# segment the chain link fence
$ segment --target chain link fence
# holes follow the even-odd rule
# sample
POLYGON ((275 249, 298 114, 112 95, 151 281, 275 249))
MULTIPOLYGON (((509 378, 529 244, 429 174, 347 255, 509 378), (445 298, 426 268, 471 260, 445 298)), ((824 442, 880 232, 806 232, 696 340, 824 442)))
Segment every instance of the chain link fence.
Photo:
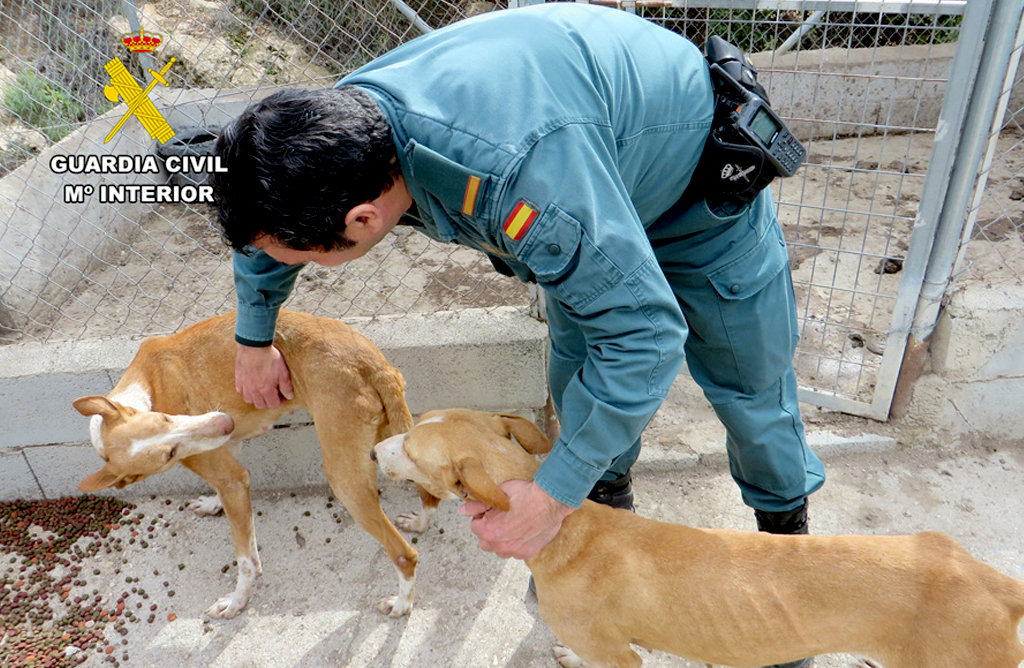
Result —
MULTIPOLYGON (((485 3, 294 0, 290 2, 166 0, 156 3, 15 0, 0 7, 0 173, 7 187, 0 190, 0 341, 46 341, 163 333, 234 307, 230 255, 215 226, 215 211, 203 203, 158 203, 144 208, 94 202, 100 187, 146 182, 126 175, 104 176, 99 183, 84 183, 80 174, 53 175, 48 158, 71 150, 78 155, 139 155, 162 149, 149 139, 118 136, 122 147, 107 149, 102 136, 87 132, 98 116, 119 117, 125 106, 109 101, 103 92, 111 79, 104 67, 112 57, 122 61, 134 80, 145 82, 168 65, 166 83, 151 93, 186 111, 175 125, 179 139, 190 133, 196 93, 210 109, 233 96, 246 102, 285 86, 328 85, 368 60, 424 32, 494 6, 485 3), (144 33, 162 38, 152 54, 130 54, 121 44, 122 36, 138 32, 140 25, 144 33), (92 188, 93 200, 73 205, 66 200, 66 186, 92 188)), ((530 307, 530 292, 518 282, 494 273, 489 262, 476 252, 438 243, 401 229, 363 261, 335 270, 310 265, 302 275, 290 308, 341 318, 503 306, 530 307)))
MULTIPOLYGON (((6 0, 0 8, 0 324, 0 341, 46 341, 167 332, 234 306, 229 253, 213 224, 214 214, 204 203, 130 206, 66 202, 66 187, 166 180, 167 175, 107 176, 91 181, 73 173, 55 174, 47 161, 52 154, 152 153, 154 141, 124 129, 109 147, 93 126, 109 129, 126 108, 104 96, 108 60, 119 58, 136 81, 145 83, 175 59, 152 96, 177 114, 175 130, 194 124, 213 132, 245 103, 280 87, 330 85, 340 76, 405 41, 475 13, 504 9, 504 4, 458 0, 166 0, 138 6, 117 0, 6 0), (140 28, 163 39, 150 56, 129 56, 119 41, 140 28)), ((772 185, 788 242, 803 335, 796 363, 801 383, 817 393, 855 402, 872 401, 912 234, 943 101, 965 83, 948 81, 966 4, 959 1, 865 3, 843 2, 658 2, 618 4, 703 44, 711 34, 723 36, 751 53, 775 106, 809 151, 798 175, 772 185)), ((289 307, 339 318, 506 306, 531 309, 531 294, 523 285, 494 273, 483 256, 401 230, 363 259, 339 269, 307 267, 289 307)), ((980 182, 972 215, 977 222, 962 248, 960 274, 1021 278, 1022 177, 1020 107, 994 131, 986 179, 980 182)))

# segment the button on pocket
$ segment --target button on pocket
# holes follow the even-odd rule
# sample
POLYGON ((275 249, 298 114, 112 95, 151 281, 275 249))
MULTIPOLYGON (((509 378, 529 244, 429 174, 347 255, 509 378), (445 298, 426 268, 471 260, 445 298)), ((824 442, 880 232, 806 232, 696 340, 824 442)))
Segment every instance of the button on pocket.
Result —
POLYGON ((781 239, 781 232, 774 225, 762 239, 746 253, 728 264, 708 274, 709 279, 721 297, 728 300, 745 299, 757 293, 775 277, 785 266, 788 260, 787 254, 781 239))
POLYGON ((554 281, 565 272, 579 245, 582 233, 579 222, 553 205, 548 205, 531 225, 522 240, 522 248, 514 252, 520 259, 528 264, 541 282, 554 281))

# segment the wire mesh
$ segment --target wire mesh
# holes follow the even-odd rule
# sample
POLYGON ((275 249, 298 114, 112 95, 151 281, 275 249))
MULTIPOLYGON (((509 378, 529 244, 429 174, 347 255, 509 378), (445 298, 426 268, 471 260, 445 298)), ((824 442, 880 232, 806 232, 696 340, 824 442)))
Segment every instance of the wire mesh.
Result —
POLYGON ((954 271, 954 282, 980 278, 990 283, 1012 282, 1019 285, 1024 278, 1024 138, 1024 95, 1013 95, 1024 90, 1024 76, 1019 67, 1024 37, 1018 33, 1017 44, 1011 56, 1008 74, 1001 94, 1008 97, 1005 115, 997 118, 989 135, 988 149, 968 216, 965 236, 954 271))
MULTIPOLYGON (((243 103, 282 85, 326 85, 374 57, 418 35, 470 15, 505 6, 464 0, 165 0, 140 7, 114 0, 9 0, 0 9, 0 177, 0 257, 0 340, 52 341, 167 332, 234 306, 229 254, 214 225, 214 212, 202 204, 158 204, 96 213, 101 204, 67 205, 58 189, 83 182, 70 173, 43 187, 35 176, 55 177, 45 164, 27 172, 52 147, 79 153, 100 152, 102 141, 86 132, 93 119, 122 109, 104 97, 105 62, 118 56, 137 81, 148 81, 147 67, 162 68, 174 57, 162 100, 201 100, 216 106, 240 95, 243 103), (149 65, 124 53, 119 37, 134 31, 133 20, 164 39, 149 65)), ((809 150, 805 164, 797 175, 772 186, 789 247, 802 337, 795 364, 802 386, 859 401, 871 401, 903 265, 914 225, 942 98, 960 84, 947 81, 964 2, 890 3, 816 2, 629 2, 635 12, 702 45, 710 35, 721 35, 751 53, 775 106, 809 150)), ((307 267, 289 307, 340 318, 512 305, 527 311, 531 297, 523 285, 494 273, 486 259, 474 251, 437 243, 401 229, 362 260, 334 269, 307 267)), ((1021 202, 1024 192, 1018 146, 1024 136, 1019 105, 999 135, 987 187, 979 191, 977 225, 964 256, 971 271, 1020 273, 1021 202)), ((121 150, 151 151, 151 140, 125 137, 121 150)), ((104 177, 102 182, 147 182, 167 175, 104 177)))
MULTIPOLYGON (((702 44, 710 35, 724 36, 750 53, 774 105, 804 143, 808 153, 803 167, 795 176, 772 184, 780 219, 788 242, 802 337, 794 363, 802 386, 855 401, 871 403, 900 282, 902 265, 914 225, 941 102, 960 23, 960 5, 928 14, 834 11, 791 8, 745 8, 738 2, 735 7, 653 6, 637 3, 637 12, 702 44)), ((848 3, 830 3, 834 9, 848 3)))
MULTIPOLYGON (((341 75, 411 38, 491 6, 486 3, 309 0, 211 2, 196 0, 171 0, 137 7, 115 0, 102 2, 17 0, 0 8, 0 110, 4 126, 0 152, 0 176, 12 174, 8 188, 0 196, 0 254, 0 340, 60 341, 94 337, 164 333, 234 306, 230 255, 215 226, 215 211, 201 203, 165 203, 128 212, 114 205, 89 203, 87 212, 60 199, 63 186, 80 183, 72 173, 46 187, 12 173, 61 140, 72 141, 92 120, 116 106, 103 95, 109 79, 103 64, 118 56, 136 80, 147 81, 145 59, 131 56, 119 44, 139 23, 147 33, 163 38, 147 65, 159 70, 175 59, 165 77, 171 91, 213 91, 206 99, 215 107, 226 95, 240 91, 247 101, 279 85, 329 85, 341 75), (42 262, 12 254, 9 247, 32 248, 30 256, 44 256, 42 262), (109 208, 105 223, 92 217, 96 206, 109 208), (80 240, 84 228, 89 228, 88 241, 80 240)), ((365 259, 338 270, 309 266, 300 277, 300 285, 288 307, 340 318, 513 305, 527 310, 531 299, 524 285, 495 273, 482 255, 400 230, 365 259)), ((102 152, 99 139, 86 135, 75 151, 84 155, 102 152)))

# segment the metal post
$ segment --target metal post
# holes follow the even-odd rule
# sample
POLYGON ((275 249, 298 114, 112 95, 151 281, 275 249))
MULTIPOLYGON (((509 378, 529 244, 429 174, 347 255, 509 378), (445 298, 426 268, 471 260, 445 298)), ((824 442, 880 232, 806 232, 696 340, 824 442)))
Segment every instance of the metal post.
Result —
POLYGON ((962 267, 973 231, 976 225, 978 213, 985 195, 994 155, 996 152, 1007 109, 1013 89, 1024 45, 1024 18, 1018 26, 1017 37, 1012 50, 1014 54, 1006 70, 1001 96, 997 106, 997 114, 993 122, 986 152, 975 189, 974 199, 970 206, 970 213, 968 221, 964 228, 957 257, 953 267, 951 280, 955 281, 962 273, 962 267))
MULTIPOLYGON (((141 25, 138 11, 133 0, 122 0, 122 13, 128 21, 131 29, 134 33, 139 33, 141 25)), ((137 55, 144 74, 150 70, 157 70, 152 53, 146 53, 140 52, 137 55)))
MULTIPOLYGON (((934 229, 934 239, 924 267, 921 287, 890 413, 899 416, 908 408, 914 385, 923 370, 929 340, 937 322, 950 279, 967 214, 968 205, 993 120, 1024 7, 1024 0, 973 0, 967 7, 960 37, 969 41, 958 46, 953 75, 963 76, 965 69, 976 63, 975 76, 968 78, 950 77, 950 83, 973 82, 966 96, 966 107, 962 123, 943 127, 942 122, 947 119, 944 108, 935 143, 949 139, 949 146, 937 147, 936 152, 945 152, 946 161, 940 164, 951 166, 948 184, 938 179, 929 179, 921 198, 922 206, 917 222, 921 227, 934 229), (932 226, 928 203, 942 202, 932 226)), ((946 100, 953 98, 961 97, 951 91, 946 100)))
POLYGON ((421 34, 426 34, 434 30, 418 15, 416 11, 402 0, 389 0, 390 4, 406 17, 421 34))
POLYGON ((798 46, 803 37, 815 27, 825 15, 825 11, 819 10, 812 13, 797 30, 788 37, 782 45, 775 50, 774 55, 780 55, 786 53, 798 46))

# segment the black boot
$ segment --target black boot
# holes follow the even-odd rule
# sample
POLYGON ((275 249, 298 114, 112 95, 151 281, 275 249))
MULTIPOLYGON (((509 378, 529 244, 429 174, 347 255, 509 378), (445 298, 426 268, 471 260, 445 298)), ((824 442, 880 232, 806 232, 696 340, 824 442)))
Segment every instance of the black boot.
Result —
POLYGON ((635 512, 630 471, 622 476, 612 481, 598 481, 588 495, 588 499, 600 504, 635 512))
POLYGON ((775 534, 783 534, 788 535, 799 534, 804 535, 809 533, 808 526, 808 507, 806 501, 802 506, 792 511, 778 512, 755 510, 755 517, 759 531, 775 534))
MULTIPOLYGON (((807 503, 792 511, 780 512, 774 512, 755 510, 755 517, 759 531, 775 534, 794 535, 805 535, 809 533, 807 503)), ((766 668, 812 668, 814 664, 814 658, 810 657, 801 660, 779 664, 766 668)))

